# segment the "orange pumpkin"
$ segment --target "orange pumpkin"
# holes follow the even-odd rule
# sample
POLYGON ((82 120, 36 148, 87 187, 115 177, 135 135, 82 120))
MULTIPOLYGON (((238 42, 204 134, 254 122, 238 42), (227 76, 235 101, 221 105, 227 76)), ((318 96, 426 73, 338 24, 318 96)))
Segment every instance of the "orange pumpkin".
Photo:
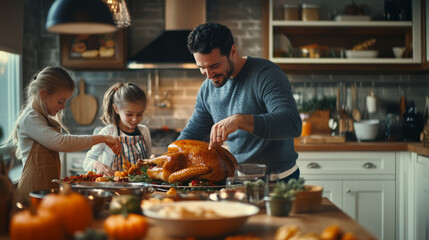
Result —
POLYGON ((148 227, 148 223, 145 217, 137 214, 131 213, 125 217, 121 214, 112 215, 107 218, 104 222, 104 228, 109 237, 113 238, 115 240, 133 240, 142 239, 146 234, 148 227))
POLYGON ((60 240, 65 239, 63 229, 61 225, 56 216, 52 213, 48 211, 40 211, 36 214, 32 214, 29 210, 24 210, 16 213, 12 218, 10 228, 10 239, 13 240, 51 240, 60 240))
POLYGON ((71 235, 78 231, 84 230, 92 224, 93 218, 92 210, 88 199, 78 193, 72 192, 71 193, 67 187, 64 192, 59 194, 48 194, 41 202, 39 206, 39 210, 47 210, 55 213, 62 224, 67 234, 71 235))

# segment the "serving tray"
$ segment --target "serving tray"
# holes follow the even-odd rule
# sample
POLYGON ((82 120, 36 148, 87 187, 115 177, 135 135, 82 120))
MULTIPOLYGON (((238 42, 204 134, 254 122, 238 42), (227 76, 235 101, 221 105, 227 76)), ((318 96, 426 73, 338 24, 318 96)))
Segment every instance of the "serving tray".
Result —
MULTIPOLYGON (((167 184, 156 184, 140 182, 97 182, 89 181, 87 182, 83 181, 81 182, 68 182, 73 189, 108 189, 112 190, 129 189, 134 189, 153 188, 160 191, 167 191, 173 187, 180 191, 207 191, 205 192, 216 191, 225 188, 225 185, 203 186, 175 186, 167 184)), ((65 183, 65 181, 58 179, 53 179, 52 182, 61 183, 65 183)))
MULTIPOLYGON (((96 182, 90 181, 86 182, 82 181, 83 182, 68 182, 72 188, 88 188, 95 189, 93 188, 102 189, 138 189, 147 187, 151 187, 152 184, 145 183, 141 182, 96 182)), ((53 179, 52 182, 61 183, 65 183, 67 182, 59 179, 53 179)))

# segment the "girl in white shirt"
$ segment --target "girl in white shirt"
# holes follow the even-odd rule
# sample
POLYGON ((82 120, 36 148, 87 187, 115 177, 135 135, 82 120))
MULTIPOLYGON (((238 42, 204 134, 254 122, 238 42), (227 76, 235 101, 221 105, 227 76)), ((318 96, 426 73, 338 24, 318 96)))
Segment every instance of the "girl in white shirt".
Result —
POLYGON ((65 105, 72 95, 75 88, 75 83, 67 71, 59 67, 47 67, 35 75, 27 88, 27 100, 22 109, 17 119, 15 128, 6 142, 13 141, 17 146, 17 156, 22 159, 24 165, 20 181, 17 188, 17 201, 26 204, 30 203, 28 194, 32 191, 48 189, 58 187, 58 184, 52 183, 52 179, 59 179, 61 166, 59 156, 59 152, 67 152, 80 151, 89 148, 94 145, 101 143, 107 144, 112 151, 120 154, 121 146, 119 139, 108 135, 71 135, 61 121, 62 110, 65 109, 65 105), (62 133, 63 129, 67 133, 62 133))
MULTIPOLYGON (((140 87, 134 84, 118 82, 108 89, 104 95, 103 104, 103 113, 101 119, 106 126, 100 130, 100 134, 107 134, 120 137, 122 146, 122 152, 127 161, 136 164, 139 159, 145 159, 151 157, 151 138, 149 129, 145 125, 139 124, 142 120, 146 108, 147 100, 145 93, 140 87)), ((114 171, 121 171, 124 159, 119 155, 115 155, 109 148, 102 144, 93 146, 88 152, 83 163, 84 170, 88 171, 92 170, 98 173, 103 173, 108 176, 114 176, 114 171)))

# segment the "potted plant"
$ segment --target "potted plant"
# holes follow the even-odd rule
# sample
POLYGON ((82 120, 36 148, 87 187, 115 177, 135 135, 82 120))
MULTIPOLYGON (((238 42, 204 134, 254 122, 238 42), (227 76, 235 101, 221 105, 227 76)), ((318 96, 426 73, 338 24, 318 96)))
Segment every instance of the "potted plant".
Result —
POLYGON ((294 200, 297 193, 304 190, 304 184, 305 180, 302 178, 297 179, 299 180, 293 179, 289 180, 287 183, 282 181, 277 182, 274 187, 267 197, 264 198, 266 206, 266 210, 268 215, 277 216, 288 216, 290 211, 292 207, 293 200, 294 200))

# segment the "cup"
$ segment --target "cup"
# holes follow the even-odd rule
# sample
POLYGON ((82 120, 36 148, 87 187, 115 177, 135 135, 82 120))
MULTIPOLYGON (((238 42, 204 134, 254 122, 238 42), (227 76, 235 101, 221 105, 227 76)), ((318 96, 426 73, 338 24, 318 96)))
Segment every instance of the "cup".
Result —
POLYGON ((252 176, 235 176, 233 177, 228 177, 226 180, 226 190, 230 193, 234 192, 234 194, 241 193, 245 195, 243 201, 251 204, 258 205, 265 204, 263 199, 265 195, 265 183, 264 179, 252 176))
POLYGON ((403 56, 404 50, 405 52, 405 47, 393 47, 392 50, 394 54, 395 57, 398 58, 402 58, 403 56))
POLYGON ((236 176, 250 177, 254 177, 262 179, 264 179, 266 174, 267 168, 268 167, 264 164, 256 164, 245 163, 241 164, 238 164, 238 166, 236 169, 236 176))

